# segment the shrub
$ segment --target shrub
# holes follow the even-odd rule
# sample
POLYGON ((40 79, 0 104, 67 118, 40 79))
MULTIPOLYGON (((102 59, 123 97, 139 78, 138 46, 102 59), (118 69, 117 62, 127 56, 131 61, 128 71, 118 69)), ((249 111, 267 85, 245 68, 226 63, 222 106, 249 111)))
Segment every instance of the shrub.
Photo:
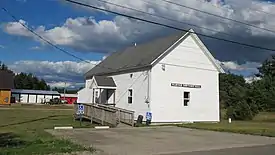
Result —
POLYGON ((234 120, 251 120, 259 113, 257 105, 256 106, 255 102, 248 100, 244 99, 239 101, 238 101, 233 104, 227 108, 227 110, 226 114, 227 118, 230 118, 234 120))

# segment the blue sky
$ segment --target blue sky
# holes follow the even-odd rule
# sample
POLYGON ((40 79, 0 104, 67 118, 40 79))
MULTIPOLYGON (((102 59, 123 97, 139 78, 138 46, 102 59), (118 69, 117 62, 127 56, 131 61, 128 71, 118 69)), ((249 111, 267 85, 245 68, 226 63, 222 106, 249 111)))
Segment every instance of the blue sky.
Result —
MULTIPOLYGON (((96 11, 55 0, 1 0, 1 5, 18 18, 20 22, 25 24, 37 33, 58 46, 75 55, 91 62, 90 64, 86 64, 47 45, 42 41, 36 38, 4 12, 1 10, 0 19, 0 50, 1 56, 0 61, 5 63, 16 72, 30 72, 44 79, 53 86, 62 86, 62 82, 70 83, 71 87, 77 87, 84 84, 83 74, 103 59, 103 57, 121 48, 134 44, 135 42, 139 43, 162 36, 168 35, 174 32, 173 30, 149 24, 127 19, 123 17, 96 11)), ((225 38, 265 47, 275 48, 273 41, 275 39, 275 35, 265 31, 229 21, 225 21, 197 12, 170 5, 160 0, 138 0, 134 1, 124 0, 109 1, 111 2, 169 18, 213 29, 220 32, 241 36, 236 38, 225 37, 220 34, 199 29, 178 23, 151 17, 94 0, 77 0, 81 2, 151 20, 182 28, 193 28, 197 32, 203 33, 212 36, 225 38)), ((222 0, 207 0, 207 3, 203 0, 178 0, 177 2, 191 7, 195 7, 201 10, 231 18, 266 28, 274 30, 275 22, 275 8, 273 2, 245 0, 222 0)), ((254 74, 262 61, 274 52, 239 46, 232 44, 201 37, 217 60, 224 63, 224 67, 232 72, 243 75, 247 77, 254 74)))
MULTIPOLYGON (((109 19, 111 18, 102 14, 92 13, 78 9, 72 9, 72 7, 66 4, 63 4, 57 1, 48 0, 44 0, 40 1, 34 0, 23 1, 17 0, 5 0, 4 6, 13 14, 18 18, 27 21, 29 25, 35 26, 44 25, 48 29, 58 26, 62 25, 67 18, 75 18, 81 16, 96 16, 98 20, 105 19, 109 19)), ((1 31, 0 32, 0 43, 6 47, 4 48, 0 48, 0 52, 5 52, 5 57, 2 61, 9 64, 15 61, 24 60, 40 60, 61 61, 68 60, 75 61, 76 59, 57 50, 51 47, 42 47, 40 43, 24 37, 12 36, 1 31), (32 49, 34 47, 41 47, 40 50, 36 50, 32 49)), ((63 48, 77 56, 84 59, 93 60, 100 60, 103 55, 99 53, 88 52, 84 52, 80 50, 76 52, 72 49, 64 47, 63 48)), ((3 12, 0 15, 0 20, 4 22, 9 22, 13 20, 12 18, 3 12)))

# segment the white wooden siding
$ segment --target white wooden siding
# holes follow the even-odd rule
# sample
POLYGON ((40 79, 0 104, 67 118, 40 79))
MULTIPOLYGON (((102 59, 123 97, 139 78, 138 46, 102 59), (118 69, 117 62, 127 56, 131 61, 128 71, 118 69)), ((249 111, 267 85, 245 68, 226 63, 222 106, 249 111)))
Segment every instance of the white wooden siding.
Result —
POLYGON ((167 64, 176 66, 181 67, 185 67, 197 69, 201 69, 208 70, 217 71, 217 70, 213 64, 196 43, 194 39, 190 36, 189 36, 179 45, 160 62, 163 64, 167 64))
POLYGON ((114 95, 114 90, 109 90, 109 93, 112 95, 109 97, 108 102, 110 104, 114 104, 115 100, 114 102, 114 97, 115 93, 114 95), (111 94, 111 93, 112 93, 113 94, 111 94))
POLYGON ((150 109, 149 105, 145 102, 147 97, 148 87, 148 78, 147 71, 143 71, 145 72, 137 72, 124 74, 113 76, 112 76, 117 86, 116 94, 115 98, 116 102, 116 106, 122 108, 135 111, 135 119, 137 119, 138 115, 143 115, 145 118, 146 112, 150 111, 150 109), (132 89, 133 91, 133 102, 132 104, 128 104, 128 89, 132 89), (130 74, 134 74, 133 75, 131 79, 130 74))
POLYGON ((152 81, 151 85, 152 95, 151 97, 152 115, 153 122, 179 122, 202 121, 219 121, 219 89, 218 72, 215 67, 191 37, 189 37, 166 56, 156 65, 152 69, 152 81), (173 87, 172 88, 171 83, 191 84, 196 85, 201 85, 203 88, 195 88, 173 87), (190 92, 190 101, 189 106, 185 107, 183 105, 183 95, 184 91, 190 92), (165 63, 165 70, 161 69, 165 63))
POLYGON ((92 103, 92 96, 93 98, 92 93, 92 89, 86 87, 84 88, 78 92, 78 96, 77 101, 79 103, 92 103))

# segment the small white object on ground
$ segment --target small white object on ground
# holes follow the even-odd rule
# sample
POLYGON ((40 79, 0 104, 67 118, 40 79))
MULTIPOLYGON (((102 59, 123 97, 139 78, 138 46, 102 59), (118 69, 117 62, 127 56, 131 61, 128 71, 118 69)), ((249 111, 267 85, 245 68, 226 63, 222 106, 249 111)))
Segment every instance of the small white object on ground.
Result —
POLYGON ((107 126, 95 126, 95 129, 109 129, 111 127, 107 126))
POLYGON ((54 127, 55 130, 57 130, 60 129, 58 130, 63 129, 73 129, 73 127, 54 127))
POLYGON ((229 119, 229 123, 233 122, 232 121, 230 117, 229 119))

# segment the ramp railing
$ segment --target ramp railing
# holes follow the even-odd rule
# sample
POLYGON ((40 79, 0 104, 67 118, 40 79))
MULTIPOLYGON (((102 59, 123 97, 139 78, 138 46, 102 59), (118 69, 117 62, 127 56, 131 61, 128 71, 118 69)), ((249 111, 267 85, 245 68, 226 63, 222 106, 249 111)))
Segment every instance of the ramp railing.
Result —
MULTIPOLYGON (((125 109, 120 108, 106 105, 100 104, 91 104, 83 103, 82 104, 84 107, 84 113, 82 116, 87 119, 91 120, 91 122, 95 122, 98 123, 102 125, 109 125, 113 127, 116 127, 119 123, 123 123, 132 126, 134 126, 134 111, 132 111, 125 109)), ((82 103, 80 103, 76 103, 74 106, 74 110, 75 118, 78 116, 76 114, 78 110, 78 105, 82 103)))

